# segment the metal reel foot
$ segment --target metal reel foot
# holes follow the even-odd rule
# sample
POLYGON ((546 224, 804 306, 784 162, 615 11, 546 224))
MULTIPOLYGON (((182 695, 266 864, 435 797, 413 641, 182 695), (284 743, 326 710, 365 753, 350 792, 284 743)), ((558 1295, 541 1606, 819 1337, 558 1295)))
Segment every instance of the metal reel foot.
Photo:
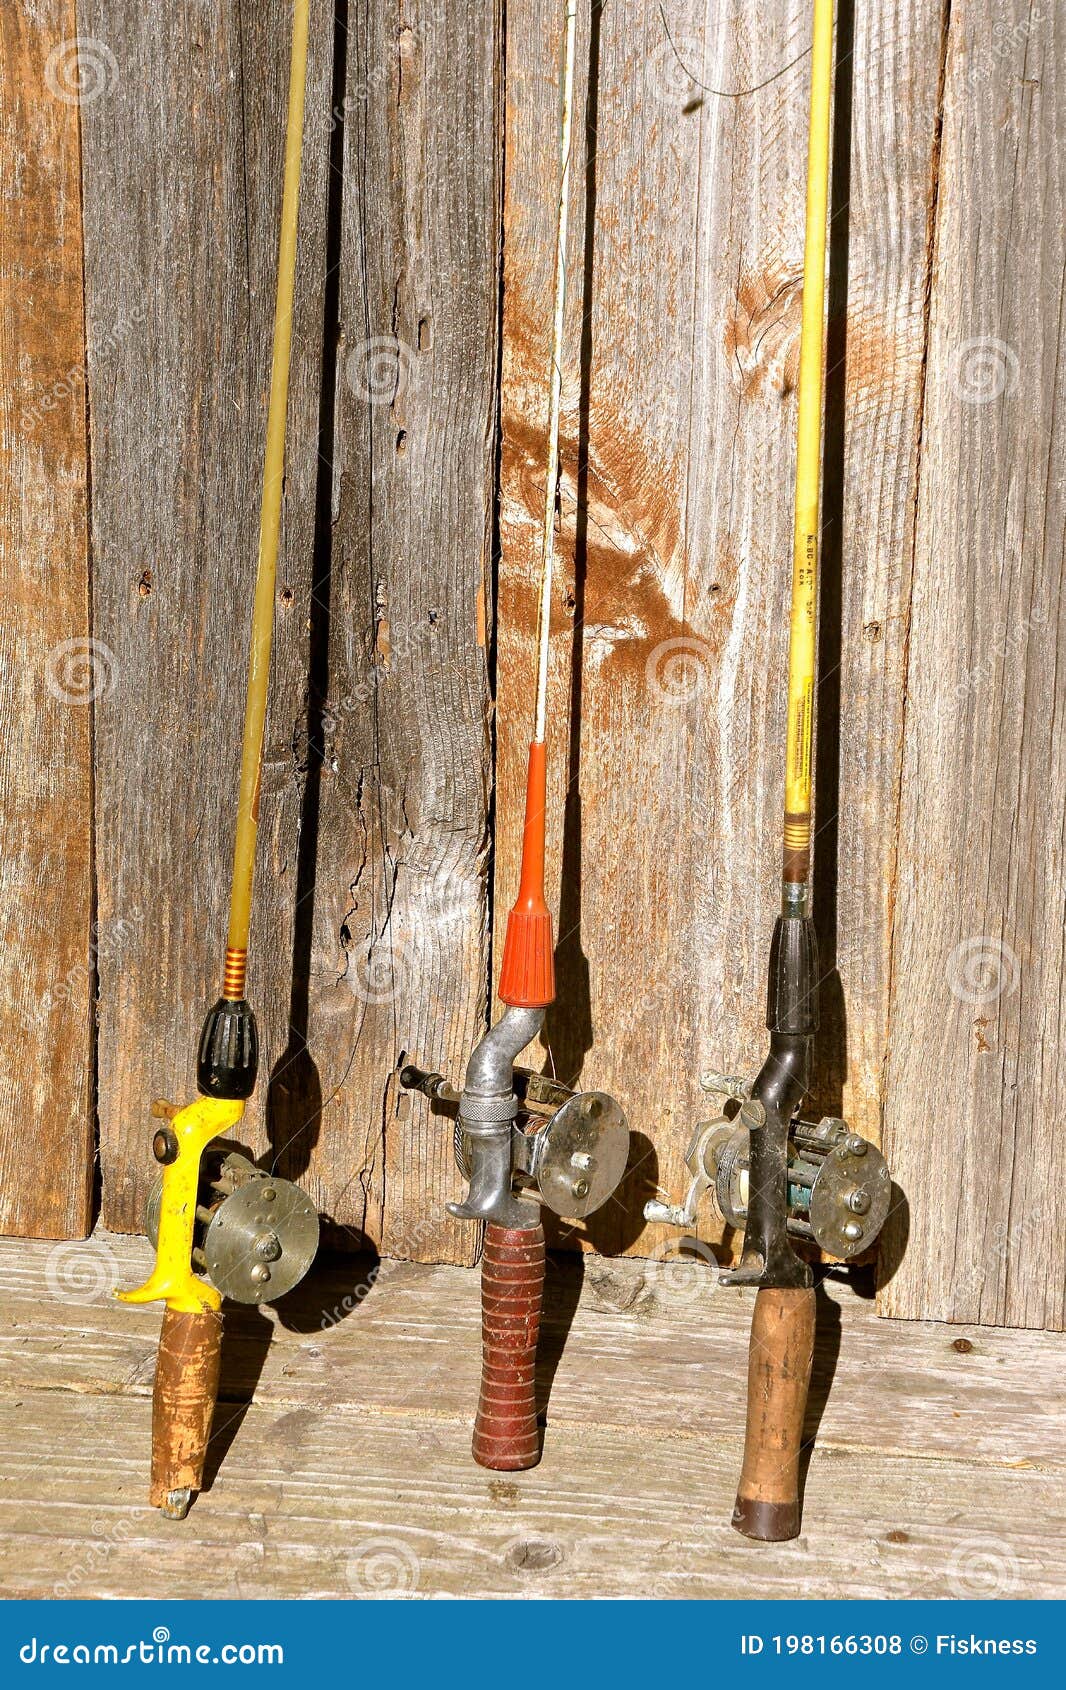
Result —
POLYGON ((188 1515, 195 1492, 189 1488, 181 1488, 169 1491, 160 1507, 160 1511, 164 1518, 178 1520, 184 1520, 188 1515))

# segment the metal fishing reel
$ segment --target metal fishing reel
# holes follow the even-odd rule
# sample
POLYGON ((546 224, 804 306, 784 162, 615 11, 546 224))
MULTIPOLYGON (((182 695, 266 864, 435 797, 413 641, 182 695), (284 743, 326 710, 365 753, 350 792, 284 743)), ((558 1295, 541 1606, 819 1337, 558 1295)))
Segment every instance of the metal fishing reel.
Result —
MULTIPOLYGON (((248 1304, 274 1302, 296 1286, 308 1271, 319 1245, 319 1216, 305 1193, 293 1183, 266 1173, 239 1152, 219 1147, 204 1154, 191 1261, 226 1299, 248 1304)), ((146 1204, 146 1232, 153 1245, 157 1245, 162 1184, 161 1174, 154 1183, 146 1204)))
MULTIPOLYGON (((873 1245, 887 1217, 891 1198, 891 1177, 883 1156, 869 1141, 849 1131, 845 1121, 826 1116, 817 1123, 797 1119, 790 1132, 787 1169, 788 1197, 786 1228, 790 1236, 812 1243, 834 1259, 848 1261, 873 1245)), ((721 1090, 740 1104, 738 1113, 703 1122, 697 1127, 685 1159, 692 1178, 684 1203, 675 1206, 654 1201, 645 1204, 645 1219, 686 1228, 695 1225, 700 1200, 707 1194, 714 1214, 721 1222, 742 1231, 747 1227, 750 1131, 763 1125, 762 1104, 746 1095, 738 1081, 710 1075, 704 1089, 721 1090)))
MULTIPOLYGON (((604 1204, 622 1180, 629 1158, 629 1125, 620 1103, 603 1091, 576 1092, 554 1080, 526 1069, 514 1068, 514 1095, 519 1109, 511 1125, 513 1179, 517 1194, 528 1193, 559 1215, 570 1220, 582 1220, 604 1204)), ((461 1096, 443 1077, 408 1066, 401 1071, 401 1085, 444 1102, 458 1104, 461 1096)), ((465 1179, 471 1178, 470 1138, 457 1118, 454 1137, 455 1163, 465 1179)))
POLYGON ((520 1111, 515 1123, 515 1165, 517 1186, 533 1190, 547 1207, 567 1219, 583 1219, 601 1207, 615 1191, 625 1172, 629 1155, 629 1127, 623 1110, 615 1098, 602 1091, 576 1092, 548 1078, 524 1069, 515 1069, 515 1089, 520 1111))

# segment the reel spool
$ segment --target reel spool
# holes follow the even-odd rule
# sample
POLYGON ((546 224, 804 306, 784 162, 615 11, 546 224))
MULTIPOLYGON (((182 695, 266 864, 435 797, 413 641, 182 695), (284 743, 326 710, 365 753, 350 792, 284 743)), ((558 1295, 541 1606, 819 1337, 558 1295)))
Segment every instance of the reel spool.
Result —
MULTIPOLYGON (((871 1247, 888 1218, 893 1185, 888 1166, 879 1150, 830 1114, 817 1121, 797 1120, 789 1140, 789 1210, 785 1226, 794 1239, 803 1239, 838 1261, 849 1261, 871 1247)), ((761 1106, 746 1097, 734 1119, 703 1120, 689 1146, 686 1164, 693 1178, 684 1204, 646 1203, 645 1218, 680 1227, 694 1227, 700 1198, 707 1192, 719 1221, 743 1231, 748 1218, 748 1161, 750 1129, 763 1123, 752 1114, 761 1106)))
MULTIPOLYGON (((844 1121, 826 1116, 818 1123, 798 1121, 791 1134, 788 1170, 788 1234, 812 1243, 832 1258, 848 1262, 873 1245, 889 1213, 892 1181, 883 1155, 868 1141, 849 1131, 844 1121)), ((747 1220, 749 1132, 744 1116, 753 1105, 745 1103, 738 1117, 702 1124, 689 1150, 689 1167, 710 1197, 720 1220, 742 1231, 747 1220)))
MULTIPOLYGON (((626 1115, 617 1100, 603 1091, 577 1092, 530 1070, 515 1068, 514 1083, 520 1109, 515 1122, 515 1167, 518 1186, 535 1191, 544 1205, 568 1220, 582 1220, 606 1203, 621 1181, 629 1159, 630 1137, 626 1115)), ((455 1160, 460 1173, 469 1178, 466 1137, 458 1120, 455 1127, 455 1160)))
MULTIPOLYGON (((296 1184, 263 1171, 237 1151, 206 1153, 201 1170, 201 1200, 197 1203, 192 1262, 226 1299, 253 1305, 276 1301, 299 1283, 312 1263, 319 1243, 319 1216, 308 1198, 296 1184)), ((157 1245, 162 1175, 155 1182, 146 1204, 146 1233, 153 1245, 157 1245)))

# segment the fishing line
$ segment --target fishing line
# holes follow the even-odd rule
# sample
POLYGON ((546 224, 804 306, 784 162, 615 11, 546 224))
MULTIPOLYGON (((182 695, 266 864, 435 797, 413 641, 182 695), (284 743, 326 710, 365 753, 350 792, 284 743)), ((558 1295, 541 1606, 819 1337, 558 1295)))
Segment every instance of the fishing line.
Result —
POLYGON ((703 92, 718 98, 735 100, 745 98, 763 90, 785 75, 811 54, 811 47, 806 48, 792 60, 762 81, 751 87, 738 90, 720 90, 703 83, 689 69, 683 59, 674 39, 662 4, 659 4, 659 14, 670 46, 679 65, 691 82, 703 92))

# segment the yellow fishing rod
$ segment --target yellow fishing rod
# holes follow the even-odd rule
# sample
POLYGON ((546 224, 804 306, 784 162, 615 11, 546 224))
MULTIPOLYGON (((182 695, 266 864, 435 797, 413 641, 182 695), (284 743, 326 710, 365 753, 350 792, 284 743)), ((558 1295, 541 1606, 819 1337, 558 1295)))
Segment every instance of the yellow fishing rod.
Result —
POLYGON ((289 1182, 266 1175, 233 1150, 223 1156, 205 1184, 204 1154, 215 1139, 235 1128, 254 1089, 259 1065, 256 1019, 245 993, 283 486, 309 29, 309 0, 294 0, 284 175, 270 392, 234 858, 222 993, 202 1024, 197 1061, 198 1099, 182 1108, 156 1102, 152 1112, 165 1123, 153 1135, 153 1153, 163 1172, 149 1203, 148 1225, 157 1245, 155 1268, 144 1286, 117 1294, 124 1303, 165 1302, 154 1389, 150 1501, 170 1517, 183 1518, 201 1485, 220 1372, 223 1295, 253 1304, 278 1297, 303 1278, 317 1248, 318 1218, 307 1198, 289 1182))
POLYGON ((732 1522, 743 1535, 768 1542, 796 1537, 800 1526, 800 1456, 814 1345, 816 1303, 812 1267, 793 1247, 806 1245, 838 1261, 848 1261, 870 1248, 887 1216, 892 1183, 880 1152, 835 1117, 809 1122, 798 1115, 808 1093, 818 1021, 819 951, 811 911, 812 800, 825 327, 825 288, 834 42, 834 0, 814 0, 789 656, 781 899, 770 948, 767 995, 768 1055, 752 1085, 712 1072, 701 1077, 705 1089, 731 1100, 718 1117, 697 1127, 686 1160, 692 1180, 683 1204, 654 1201, 645 1206, 646 1219, 691 1228, 706 1195, 719 1222, 744 1234, 740 1264, 721 1275, 722 1283, 756 1288, 748 1366, 748 1402, 744 1457, 732 1522))
POLYGON ((808 913, 811 857, 813 741, 824 373, 825 283, 833 70, 833 0, 815 0, 812 59, 798 407, 791 618, 790 629, 782 883, 784 915, 808 913))

